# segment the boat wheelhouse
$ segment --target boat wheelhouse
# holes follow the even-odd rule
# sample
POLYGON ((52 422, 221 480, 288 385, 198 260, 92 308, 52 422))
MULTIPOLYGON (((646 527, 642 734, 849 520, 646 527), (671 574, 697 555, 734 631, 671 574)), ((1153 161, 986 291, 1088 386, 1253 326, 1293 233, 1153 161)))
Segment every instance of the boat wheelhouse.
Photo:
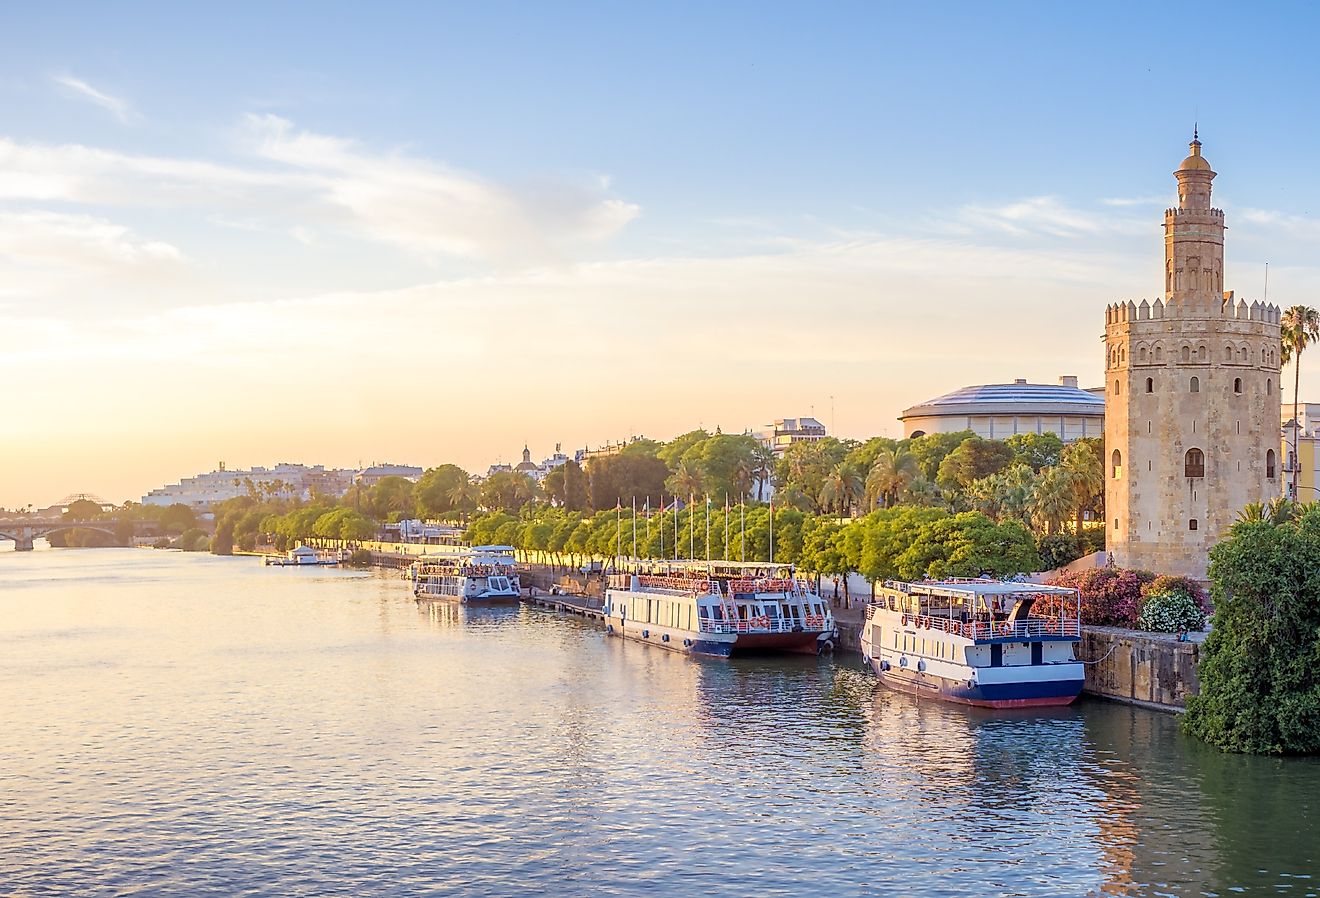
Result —
POLYGON ((971 705, 996 708, 1066 705, 1075 700, 1083 687, 1084 665, 1075 657, 1080 638, 1080 597, 1075 589, 984 579, 958 579, 914 583, 888 581, 867 608, 860 642, 865 660, 885 685, 908 693, 971 705))
POLYGON ((512 546, 476 546, 459 555, 437 559, 422 559, 413 563, 409 570, 409 577, 413 585, 414 594, 418 600, 434 600, 478 604, 490 604, 516 602, 521 594, 519 579, 515 567, 515 552, 512 546))
POLYGON ((320 552, 313 548, 305 545, 300 545, 281 556, 267 555, 262 557, 264 566, 293 567, 330 566, 341 564, 342 552, 320 552))
POLYGON ((763 563, 642 561, 625 563, 631 570, 610 575, 603 610, 608 633, 682 652, 723 657, 752 650, 817 654, 832 651, 837 640, 836 626, 827 602, 795 575, 792 565, 763 563))

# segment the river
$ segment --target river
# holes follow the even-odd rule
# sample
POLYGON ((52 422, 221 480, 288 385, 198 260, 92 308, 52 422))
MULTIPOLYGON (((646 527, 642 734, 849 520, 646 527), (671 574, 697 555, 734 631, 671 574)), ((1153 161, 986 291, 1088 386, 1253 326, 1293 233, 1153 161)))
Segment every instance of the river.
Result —
POLYGON ((524 608, 474 610, 416 604, 396 573, 262 568, 255 560, 159 551, 104 549, 0 553, 0 895, 742 895, 1043 896, 1270 893, 1299 896, 1320 894, 1320 760, 1229 757, 1180 735, 1174 716, 1094 700, 1053 712, 983 712, 918 700, 880 688, 855 656, 703 661, 608 638, 587 623, 524 608))

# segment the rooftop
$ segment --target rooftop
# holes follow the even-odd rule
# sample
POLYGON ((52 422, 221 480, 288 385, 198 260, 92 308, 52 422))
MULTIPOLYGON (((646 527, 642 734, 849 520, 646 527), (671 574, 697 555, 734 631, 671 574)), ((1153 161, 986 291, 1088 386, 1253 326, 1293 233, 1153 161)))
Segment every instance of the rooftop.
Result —
POLYGON ((996 384, 968 386, 918 404, 904 410, 899 419, 932 415, 1018 413, 1073 414, 1104 415, 1105 398, 1077 387, 1074 379, 1069 378, 1067 384, 1029 384, 1022 378, 1010 384, 996 384))

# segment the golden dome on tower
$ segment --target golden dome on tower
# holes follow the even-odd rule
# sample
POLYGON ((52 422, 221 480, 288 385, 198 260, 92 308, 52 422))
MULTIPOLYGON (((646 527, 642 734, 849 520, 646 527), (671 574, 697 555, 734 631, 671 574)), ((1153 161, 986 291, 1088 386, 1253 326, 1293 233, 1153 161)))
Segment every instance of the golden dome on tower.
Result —
POLYGON ((1201 143, 1198 138, 1197 129, 1194 128, 1194 134, 1193 139, 1189 145, 1190 153, 1183 161, 1179 167, 1178 171, 1187 171, 1196 170, 1211 171, 1211 167, 1207 160, 1201 155, 1201 143))

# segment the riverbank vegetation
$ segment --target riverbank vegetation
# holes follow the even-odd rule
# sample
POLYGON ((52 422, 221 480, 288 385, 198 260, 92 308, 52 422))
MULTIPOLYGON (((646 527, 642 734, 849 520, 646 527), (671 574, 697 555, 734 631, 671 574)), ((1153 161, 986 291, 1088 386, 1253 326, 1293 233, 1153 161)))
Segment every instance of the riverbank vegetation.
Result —
POLYGON ((1222 542, 1211 550, 1210 572, 1215 610, 1214 626, 1201 652, 1199 694, 1188 699, 1183 725, 1187 732, 1228 751, 1275 754, 1320 754, 1320 594, 1320 504, 1301 506, 1277 499, 1268 506, 1250 506, 1222 542))

